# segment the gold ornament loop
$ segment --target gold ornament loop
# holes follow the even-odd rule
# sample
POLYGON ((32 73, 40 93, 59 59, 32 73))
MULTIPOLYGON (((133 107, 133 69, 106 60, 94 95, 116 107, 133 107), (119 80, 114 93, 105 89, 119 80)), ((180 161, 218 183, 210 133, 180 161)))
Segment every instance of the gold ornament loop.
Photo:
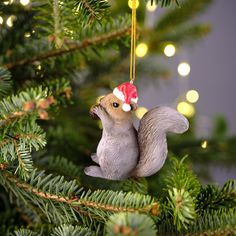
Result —
POLYGON ((133 83, 136 77, 136 12, 137 0, 132 0, 132 13, 131 30, 131 40, 130 57, 130 83, 134 84, 133 83))

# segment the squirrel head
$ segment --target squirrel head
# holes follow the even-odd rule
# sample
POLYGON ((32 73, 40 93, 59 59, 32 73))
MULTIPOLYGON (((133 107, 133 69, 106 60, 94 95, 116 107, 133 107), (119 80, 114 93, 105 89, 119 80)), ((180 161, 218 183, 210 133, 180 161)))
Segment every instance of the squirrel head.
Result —
POLYGON ((137 105, 133 103, 131 105, 131 111, 125 112, 122 108, 122 104, 123 106, 124 102, 116 97, 113 93, 111 93, 101 98, 98 105, 100 105, 107 113, 111 118, 113 121, 118 122, 126 121, 132 118, 132 114, 131 112, 137 109, 137 105))

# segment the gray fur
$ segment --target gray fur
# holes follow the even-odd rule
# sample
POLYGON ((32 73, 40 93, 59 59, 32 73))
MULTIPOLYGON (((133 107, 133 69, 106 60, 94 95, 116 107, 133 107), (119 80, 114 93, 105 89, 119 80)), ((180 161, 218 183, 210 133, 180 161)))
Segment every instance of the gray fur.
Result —
POLYGON ((138 132, 138 141, 140 149, 140 159, 138 164, 133 173, 134 176, 144 177, 149 176, 154 174, 160 170, 164 164, 167 156, 167 146, 166 135, 168 132, 177 133, 182 133, 188 130, 189 124, 187 119, 182 115, 174 109, 167 107, 158 107, 152 109, 144 115, 140 122, 140 126, 138 132))
POLYGON ((97 158, 92 157, 93 160, 98 160, 99 166, 91 166, 86 168, 85 171, 86 174, 91 176, 109 179, 115 180, 119 180, 128 178, 131 174, 137 164, 139 151, 138 150, 137 135, 135 130, 131 121, 119 124, 115 123, 101 106, 97 106, 94 111, 101 120, 103 125, 103 130, 102 137, 97 148, 97 158))
POLYGON ((140 122, 140 126, 138 131, 138 135, 131 121, 120 123, 115 123, 101 106, 97 106, 94 110, 94 113, 101 119, 103 126, 103 132, 102 137, 97 148, 97 153, 92 155, 92 159, 100 166, 90 166, 85 169, 85 173, 91 176, 109 179, 118 180, 125 179, 132 176, 142 177, 154 174, 162 168, 166 159, 167 153, 166 133, 170 132, 177 133, 184 133, 188 128, 188 120, 174 109, 167 107, 158 107, 151 110, 144 115, 140 122))

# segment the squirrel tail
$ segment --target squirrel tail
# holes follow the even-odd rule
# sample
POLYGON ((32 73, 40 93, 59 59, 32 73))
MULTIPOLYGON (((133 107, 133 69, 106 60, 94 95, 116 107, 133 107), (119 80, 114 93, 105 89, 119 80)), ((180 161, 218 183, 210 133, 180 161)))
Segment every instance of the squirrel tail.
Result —
POLYGON ((188 130, 189 124, 188 120, 182 115, 174 109, 167 107, 158 107, 154 108, 147 112, 141 120, 138 132, 138 140, 140 152, 140 156, 139 161, 132 175, 138 177, 144 177, 149 176, 154 174, 160 170, 164 164, 167 156, 167 146, 166 135, 168 132, 177 133, 182 133, 188 130))

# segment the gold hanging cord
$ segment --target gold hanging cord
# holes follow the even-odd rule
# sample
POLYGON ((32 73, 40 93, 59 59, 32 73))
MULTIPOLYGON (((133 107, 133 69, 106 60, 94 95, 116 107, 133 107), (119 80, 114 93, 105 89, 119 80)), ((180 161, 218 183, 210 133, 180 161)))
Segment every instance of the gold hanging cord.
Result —
POLYGON ((136 1, 138 0, 132 0, 132 14, 131 31, 131 40, 130 57, 130 83, 133 83, 136 77, 136 70, 135 72, 136 66, 136 3, 137 5, 136 1))

